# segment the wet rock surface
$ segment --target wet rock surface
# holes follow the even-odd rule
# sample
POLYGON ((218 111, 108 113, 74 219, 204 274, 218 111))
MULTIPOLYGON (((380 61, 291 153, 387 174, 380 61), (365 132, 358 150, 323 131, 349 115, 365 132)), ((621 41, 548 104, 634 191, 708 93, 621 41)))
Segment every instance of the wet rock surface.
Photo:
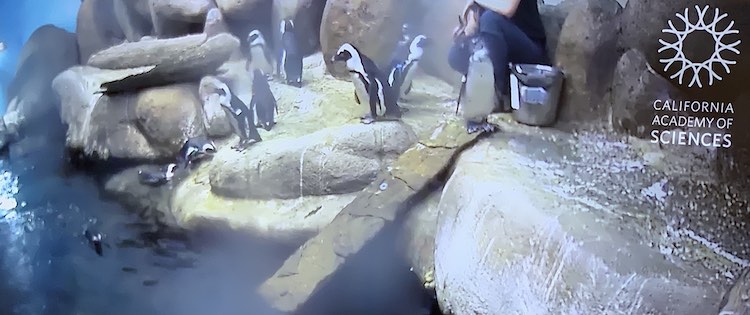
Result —
POLYGON ((484 142, 463 154, 454 173, 447 183, 440 201, 435 256, 435 273, 436 287, 443 310, 459 314, 472 311, 521 313, 588 313, 605 311, 632 310, 637 313, 682 314, 711 314, 720 299, 715 289, 726 283, 726 267, 733 268, 734 264, 722 257, 726 254, 720 250, 710 254, 711 249, 697 244, 687 247, 704 254, 699 261, 686 252, 669 250, 676 238, 688 241, 690 233, 683 230, 678 237, 668 231, 679 230, 658 205, 660 199, 678 201, 666 192, 652 191, 649 185, 658 185, 658 171, 637 160, 637 154, 626 146, 588 135, 574 140, 562 135, 548 134, 543 138, 556 140, 553 145, 543 145, 525 135, 511 134, 484 142), (576 142, 586 149, 570 151, 565 147, 576 142), (582 167, 587 171, 576 171, 577 176, 568 176, 573 169, 582 167), (601 177, 602 172, 616 175, 601 177))

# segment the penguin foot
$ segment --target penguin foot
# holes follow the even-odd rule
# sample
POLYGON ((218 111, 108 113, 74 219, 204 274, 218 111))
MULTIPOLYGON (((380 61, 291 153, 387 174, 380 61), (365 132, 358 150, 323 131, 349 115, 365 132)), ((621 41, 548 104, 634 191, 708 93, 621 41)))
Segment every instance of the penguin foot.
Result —
POLYGON ((366 124, 371 124, 375 122, 375 118, 370 115, 366 115, 360 118, 361 123, 366 124))
POLYGON ((466 126, 466 129, 469 134, 474 134, 472 133, 480 132, 491 133, 496 131, 499 130, 499 126, 485 121, 480 123, 474 122, 468 122, 466 126))
POLYGON ((241 152, 260 141, 261 140, 252 139, 248 139, 246 140, 240 140, 240 141, 237 145, 230 147, 234 150, 239 151, 241 152))

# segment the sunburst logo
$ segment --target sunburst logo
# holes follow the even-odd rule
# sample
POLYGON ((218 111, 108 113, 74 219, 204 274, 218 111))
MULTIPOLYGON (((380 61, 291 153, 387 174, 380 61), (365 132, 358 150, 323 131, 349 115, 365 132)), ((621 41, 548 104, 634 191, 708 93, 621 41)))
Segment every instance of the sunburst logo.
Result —
POLYGON ((706 5, 703 9, 696 5, 697 22, 691 21, 688 7, 681 13, 677 13, 676 17, 684 23, 684 27, 676 28, 672 20, 668 22, 669 28, 663 29, 662 33, 674 35, 674 42, 670 42, 660 39, 662 46, 657 52, 661 53, 669 50, 674 51, 674 56, 658 60, 665 65, 664 71, 668 73, 673 66, 679 67, 678 71, 671 75, 669 79, 678 79, 679 84, 683 85, 685 78, 692 76, 689 80, 688 87, 697 86, 702 89, 701 74, 706 71, 708 79, 707 85, 712 86, 716 80, 721 82, 722 76, 717 73, 715 68, 722 67, 726 73, 730 74, 730 65, 735 65, 735 61, 726 56, 730 52, 739 56, 740 52, 736 47, 741 43, 740 39, 730 43, 724 43, 726 36, 740 33, 734 27, 735 22, 731 21, 722 31, 717 25, 727 17, 727 13, 722 14, 718 8, 714 9, 713 19, 706 21, 710 6, 706 5), (686 56, 684 42, 687 37, 696 32, 705 32, 713 39, 714 49, 712 55, 705 60, 691 60, 686 56))

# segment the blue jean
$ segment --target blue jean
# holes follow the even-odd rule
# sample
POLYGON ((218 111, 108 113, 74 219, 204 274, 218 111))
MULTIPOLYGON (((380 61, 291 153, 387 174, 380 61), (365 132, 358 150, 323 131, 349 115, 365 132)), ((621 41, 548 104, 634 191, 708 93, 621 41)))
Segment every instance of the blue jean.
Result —
MULTIPOLYGON (((479 32, 489 49, 495 73, 495 86, 498 91, 507 91, 509 70, 508 63, 549 64, 545 42, 541 40, 534 40, 529 37, 507 17, 490 10, 487 10, 481 14, 479 22, 479 32)), ((471 48, 468 44, 468 39, 454 44, 449 53, 448 62, 453 69, 463 74, 467 74, 471 52, 471 48)))

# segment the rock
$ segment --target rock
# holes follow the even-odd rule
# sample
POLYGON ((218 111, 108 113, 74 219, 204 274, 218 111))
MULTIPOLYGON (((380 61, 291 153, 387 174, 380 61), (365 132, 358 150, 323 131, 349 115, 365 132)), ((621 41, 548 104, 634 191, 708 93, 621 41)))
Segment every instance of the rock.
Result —
MULTIPOLYGON (((662 29, 668 28, 668 21, 672 21, 679 30, 684 24, 675 14, 683 14, 687 8, 690 21, 697 22, 696 6, 701 9, 709 5, 705 19, 708 25, 714 18, 715 9, 719 9, 721 14, 729 14, 717 25, 719 30, 723 30, 732 20, 735 24, 732 28, 740 30, 739 34, 726 35, 721 38, 727 45, 740 39, 741 43, 738 48, 741 54, 735 54, 729 51, 724 51, 721 57, 738 62, 730 67, 731 72, 727 73, 718 63, 713 70, 724 79, 708 87, 706 75, 700 75, 703 85, 697 96, 703 99, 734 99, 744 90, 745 82, 744 78, 750 73, 750 61, 743 51, 746 42, 750 42, 750 33, 742 31, 744 26, 750 24, 750 17, 745 13, 749 8, 747 1, 735 0, 723 1, 719 3, 705 0, 691 1, 682 0, 659 3, 643 0, 633 0, 628 2, 621 19, 621 34, 619 42, 620 49, 636 48, 644 53, 652 67, 661 75, 668 79, 680 69, 680 63, 673 64, 668 71, 664 69, 666 65, 658 60, 675 57, 675 51, 670 49, 659 53, 662 46, 660 39, 670 42, 677 40, 674 35, 663 33, 662 29)), ((714 49, 713 40, 707 33, 695 32, 695 36, 687 36, 682 44, 686 57, 699 63, 710 58, 714 49)), ((692 78, 692 72, 689 70, 681 86, 677 78, 669 80, 685 92, 694 92, 698 89, 696 85, 688 86, 692 78)))
POLYGON ((239 39, 229 34, 224 33, 209 37, 204 34, 190 35, 178 38, 166 39, 158 39, 122 44, 100 52, 92 56, 87 64, 91 66, 104 69, 121 69, 136 68, 146 66, 155 66, 151 71, 114 82, 105 84, 105 88, 110 92, 132 91, 141 88, 181 82, 197 82, 204 76, 215 72, 223 63, 227 61, 240 45, 239 39))
POLYGON ((334 66, 331 59, 341 45, 346 42, 350 43, 359 49, 361 53, 369 57, 379 65, 383 65, 390 61, 391 54, 400 36, 401 26, 406 20, 407 7, 415 1, 408 1, 386 0, 374 2, 362 0, 329 0, 326 4, 321 24, 320 40, 325 62, 330 73, 338 77, 344 77, 348 74, 340 63, 334 66))
POLYGON ((750 269, 745 268, 740 274, 738 278, 732 286, 724 295, 720 308, 719 315, 726 314, 741 314, 743 315, 750 314, 750 297, 747 296, 750 294, 750 269))
POLYGON ((617 33, 617 19, 604 3, 611 1, 588 0, 577 4, 567 17, 561 31, 556 51, 555 64, 563 70, 566 76, 561 101, 560 120, 564 122, 582 123, 589 122, 603 122, 606 115, 606 108, 602 100, 611 82, 618 55, 616 47, 617 33))
MULTIPOLYGON (((32 130, 25 130, 25 124, 32 125, 37 121, 47 120, 51 116, 56 116, 55 112, 58 99, 51 86, 52 81, 60 72, 78 63, 78 51, 76 35, 51 25, 44 25, 33 32, 21 51, 16 74, 8 86, 8 106, 3 118, 8 133, 13 134, 32 130)), ((52 124, 45 127, 51 128, 52 124)))
POLYGON ((208 0, 150 0, 151 12, 156 14, 161 18, 172 20, 189 22, 194 23, 201 23, 205 21, 205 17, 208 12, 213 6, 212 1, 208 0))
POLYGON ((298 46, 304 55, 310 55, 317 51, 320 47, 320 33, 323 14, 326 4, 326 0, 273 0, 273 15, 272 28, 274 36, 274 42, 280 43, 280 32, 276 31, 280 26, 281 21, 287 19, 293 19, 298 41, 298 46))
MULTIPOLYGON (((636 314, 713 314, 718 297, 714 289, 704 281, 719 276, 699 265, 666 259, 657 247, 649 246, 649 235, 638 222, 624 221, 619 214, 606 211, 593 211, 587 206, 561 195, 569 187, 547 174, 546 167, 508 149, 503 140, 495 138, 478 144, 461 156, 443 190, 438 209, 439 214, 435 254, 436 293, 443 313, 458 314, 588 314, 630 312, 636 314)), ((600 197, 582 197, 586 204, 599 202, 600 197)), ((607 205, 608 211, 620 211, 617 205, 607 205)))
POLYGON ((615 130, 642 138, 648 138, 652 130, 661 128, 652 126, 653 118, 658 113, 652 105, 655 100, 679 100, 684 99, 679 91, 670 82, 659 75, 650 67, 643 53, 637 50, 633 49, 625 53, 618 62, 610 92, 609 102, 612 106, 611 110, 610 123, 615 130))
POLYGON ((153 30, 153 26, 151 20, 150 10, 148 0, 113 0, 113 6, 114 14, 121 29, 127 41, 132 42, 140 41, 143 37, 151 34, 153 30))
POLYGON ((179 84, 176 85, 144 89, 138 93, 135 103, 135 117, 138 130, 142 132, 154 149, 160 151, 160 155, 167 157, 175 155, 187 139, 205 134, 202 110, 203 106, 196 93, 197 87, 192 84, 179 84))
POLYGON ((416 206, 407 213, 403 223, 403 227, 398 244, 407 260, 411 264, 414 273, 418 276, 426 289, 434 290, 434 260, 435 240, 438 216, 438 207, 440 199, 440 189, 432 193, 423 201, 416 206))
POLYGON ((361 190, 369 184, 384 165, 407 149, 416 141, 416 137, 411 129, 403 123, 385 123, 369 125, 358 124, 322 130, 300 138, 264 141, 241 153, 231 150, 220 151, 215 158, 210 178, 212 191, 220 195, 237 198, 270 199, 288 199, 311 195, 317 196, 349 193, 361 190))
POLYGON ((84 64, 90 56, 99 51, 123 42, 126 38, 115 14, 113 0, 82 0, 78 13, 76 31, 79 50, 79 58, 84 64))
POLYGON ((53 86, 62 99, 61 108, 61 119, 68 127, 66 146, 71 149, 82 150, 86 155, 103 159, 116 158, 139 160, 156 160, 173 158, 184 141, 191 136, 205 135, 201 105, 195 94, 196 87, 187 84, 149 88, 136 93, 101 94, 101 83, 148 71, 150 67, 124 70, 103 70, 90 67, 75 67, 60 74, 53 82, 53 86))
POLYGON ((258 9, 268 6, 268 9, 273 0, 216 0, 216 3, 219 9, 227 16, 234 19, 245 19, 258 13, 258 9))
POLYGON ((226 20, 221 12, 218 8, 213 8, 207 13, 206 20, 204 26, 203 33, 210 37, 217 35, 220 33, 229 33, 229 27, 226 20))
POLYGON ((139 178, 138 171, 142 170, 147 171, 157 171, 162 165, 144 165, 132 168, 129 168, 111 176, 105 180, 104 187, 104 192, 110 197, 117 200, 122 203, 127 207, 134 209, 144 209, 155 210, 154 213, 169 214, 170 204, 169 191, 176 185, 176 181, 169 182, 162 186, 155 187, 141 184, 139 178))

